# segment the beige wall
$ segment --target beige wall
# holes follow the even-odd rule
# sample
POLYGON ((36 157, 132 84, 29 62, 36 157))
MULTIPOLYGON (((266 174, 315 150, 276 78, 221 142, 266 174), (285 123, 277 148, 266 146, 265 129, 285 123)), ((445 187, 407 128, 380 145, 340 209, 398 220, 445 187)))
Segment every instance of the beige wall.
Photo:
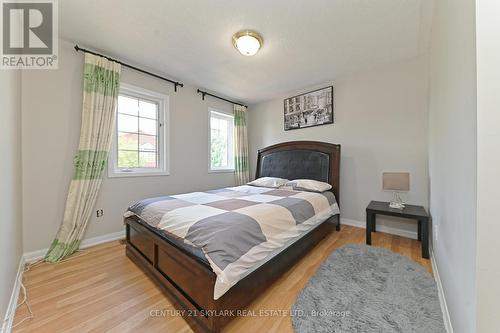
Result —
POLYGON ((498 1, 480 0, 476 2, 477 42, 477 141, 478 145, 477 156, 477 169, 478 173, 477 186, 477 274, 477 307, 476 311, 477 319, 476 331, 481 333, 500 332, 500 284, 500 261, 498 245, 498 235, 500 235, 500 225, 498 217, 498 190, 500 186, 499 174, 500 170, 500 95, 498 91, 500 79, 500 41, 499 37, 500 31, 500 5, 498 1))
MULTIPOLYGON (((342 144, 341 171, 341 216, 345 219, 365 221, 365 209, 370 200, 391 200, 392 193, 382 191, 382 171, 407 171, 411 173, 411 191, 403 197, 408 203, 428 205, 427 144, 427 100, 428 80, 426 58, 418 58, 390 65, 367 72, 337 79, 317 86, 321 87, 334 84, 335 124, 288 131, 283 130, 283 98, 311 90, 317 87, 304 87, 303 91, 293 91, 277 99, 250 106, 249 117, 249 134, 252 175, 255 171, 257 149, 280 142, 296 140, 314 140, 342 144)), ((382 219, 380 224, 405 231, 416 231, 415 223, 397 219, 382 219)))
POLYGON ((475 262, 476 240, 476 59, 475 30, 475 0, 441 0, 436 2, 430 57, 429 164, 430 180, 430 207, 435 230, 433 242, 433 250, 441 279, 454 333, 475 332, 475 262))
MULTIPOLYGON (((59 70, 49 71, 23 71, 23 78, 23 191, 24 252, 47 248, 55 235, 62 219, 66 193, 71 177, 73 157, 78 145, 82 96, 82 79, 83 55, 74 51, 71 43, 60 41, 59 70)), ((208 108, 212 107, 227 111, 232 111, 232 105, 208 98, 203 102, 193 86, 185 86, 174 93, 172 85, 124 68, 121 81, 165 94, 170 96, 170 176, 127 178, 105 178, 95 208, 104 210, 104 217, 91 219, 84 238, 90 238, 123 230, 122 215, 125 210, 133 201, 144 197, 185 192, 234 185, 234 175, 229 173, 208 173, 208 108)))
POLYGON ((12 291, 22 252, 21 188, 21 71, 7 70, 0 70, 0 189, 0 201, 3 206, 1 221, 0 243, 0 319, 3 325, 3 320, 12 291))

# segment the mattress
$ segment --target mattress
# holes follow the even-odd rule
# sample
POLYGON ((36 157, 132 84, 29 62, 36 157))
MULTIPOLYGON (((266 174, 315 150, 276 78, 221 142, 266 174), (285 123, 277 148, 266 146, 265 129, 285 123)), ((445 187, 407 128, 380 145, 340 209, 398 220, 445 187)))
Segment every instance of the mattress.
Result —
POLYGON ((333 192, 318 193, 285 189, 272 189, 245 185, 204 192, 198 192, 153 198, 142 200, 130 206, 125 216, 136 216, 150 226, 156 229, 185 251, 208 263, 217 276, 214 292, 214 299, 218 299, 237 282, 295 242, 330 217, 340 212, 333 192))

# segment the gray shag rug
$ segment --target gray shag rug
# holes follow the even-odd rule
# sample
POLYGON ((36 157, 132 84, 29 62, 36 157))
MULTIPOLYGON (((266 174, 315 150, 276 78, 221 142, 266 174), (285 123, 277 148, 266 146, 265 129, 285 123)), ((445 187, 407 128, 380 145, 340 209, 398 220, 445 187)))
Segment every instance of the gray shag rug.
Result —
POLYGON ((292 309, 294 329, 296 333, 315 333, 326 332, 330 333, 353 332, 420 332, 424 333, 445 332, 435 281, 431 275, 421 266, 400 255, 384 249, 363 245, 348 245, 338 249, 326 259, 318 271, 298 296, 292 309))

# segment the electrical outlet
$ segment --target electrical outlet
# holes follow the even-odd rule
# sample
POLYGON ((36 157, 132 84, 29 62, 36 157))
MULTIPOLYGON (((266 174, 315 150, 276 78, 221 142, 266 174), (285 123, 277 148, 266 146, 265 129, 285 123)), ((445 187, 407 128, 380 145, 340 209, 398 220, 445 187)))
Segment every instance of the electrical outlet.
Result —
POLYGON ((103 209, 98 209, 96 212, 96 217, 98 217, 98 218, 103 216, 103 209))

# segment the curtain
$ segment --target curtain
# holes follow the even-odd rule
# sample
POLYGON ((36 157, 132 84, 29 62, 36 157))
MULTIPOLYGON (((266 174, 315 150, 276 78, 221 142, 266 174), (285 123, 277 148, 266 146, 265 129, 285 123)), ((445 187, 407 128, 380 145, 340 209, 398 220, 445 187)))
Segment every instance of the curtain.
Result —
POLYGON ((114 129, 121 69, 120 65, 107 59, 86 53, 84 64, 82 122, 78 150, 73 162, 73 174, 67 196, 63 220, 58 232, 45 257, 45 261, 56 262, 73 253, 78 249, 89 219, 93 210, 102 180, 102 176, 106 166, 114 129))
POLYGON ((234 133, 235 155, 235 172, 236 184, 239 185, 246 184, 249 180, 249 159, 247 131, 246 114, 246 107, 239 105, 234 105, 234 133))

